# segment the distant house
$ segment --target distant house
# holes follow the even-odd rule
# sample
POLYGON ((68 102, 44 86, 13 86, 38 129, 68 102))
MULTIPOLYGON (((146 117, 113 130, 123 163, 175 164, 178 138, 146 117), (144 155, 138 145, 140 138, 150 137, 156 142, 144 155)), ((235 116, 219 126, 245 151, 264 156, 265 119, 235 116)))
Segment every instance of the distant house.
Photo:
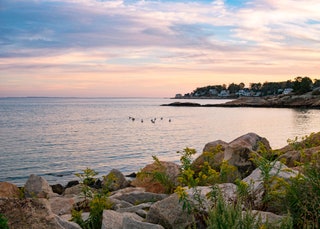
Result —
POLYGON ((282 94, 289 94, 294 90, 291 88, 286 88, 284 89, 282 94))
POLYGON ((177 94, 176 93, 175 98, 178 99, 182 98, 182 94, 177 94))
POLYGON ((223 90, 217 95, 220 97, 226 97, 230 96, 230 94, 228 90, 223 90))
POLYGON ((250 92, 249 89, 242 89, 240 90, 236 93, 238 96, 252 96, 251 90, 250 92))
POLYGON ((219 94, 217 90, 217 89, 214 88, 209 90, 209 94, 213 96, 217 96, 219 94))

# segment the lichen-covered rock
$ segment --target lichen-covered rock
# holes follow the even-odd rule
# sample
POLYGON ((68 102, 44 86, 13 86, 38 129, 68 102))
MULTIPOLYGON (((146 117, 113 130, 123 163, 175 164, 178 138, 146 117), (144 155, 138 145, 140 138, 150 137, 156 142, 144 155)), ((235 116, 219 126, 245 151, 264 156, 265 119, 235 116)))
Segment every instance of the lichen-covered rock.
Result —
POLYGON ((228 164, 237 168, 234 172, 233 177, 239 177, 243 178, 247 176, 256 168, 252 160, 249 160, 252 158, 252 154, 257 154, 263 147, 265 151, 272 151, 268 140, 254 133, 248 133, 236 139, 229 143, 219 140, 212 142, 206 144, 201 155, 195 160, 192 165, 195 170, 199 171, 201 166, 207 161, 211 167, 217 170, 220 170, 220 167, 225 160, 228 164))
POLYGON ((0 197, 17 198, 19 197, 20 193, 19 189, 16 185, 6 182, 0 182, 0 197))
POLYGON ((136 178, 132 181, 131 185, 138 187, 144 187, 148 192, 161 193, 166 193, 168 192, 167 187, 155 180, 152 174, 155 172, 159 172, 163 173, 169 178, 167 183, 170 182, 174 185, 176 185, 178 176, 180 173, 180 166, 172 162, 160 161, 160 165, 158 162, 155 162, 146 166, 138 173, 136 178))
POLYGON ((25 196, 28 198, 32 198, 36 197, 41 198, 49 198, 50 196, 54 196, 53 192, 51 187, 45 179, 39 176, 32 174, 31 174, 28 179, 24 187, 25 192, 25 196))
POLYGON ((106 187, 109 191, 114 191, 125 188, 126 187, 130 184, 129 183, 126 179, 124 175, 118 170, 116 169, 112 169, 109 173, 108 175, 104 176, 102 183, 102 187, 106 187))

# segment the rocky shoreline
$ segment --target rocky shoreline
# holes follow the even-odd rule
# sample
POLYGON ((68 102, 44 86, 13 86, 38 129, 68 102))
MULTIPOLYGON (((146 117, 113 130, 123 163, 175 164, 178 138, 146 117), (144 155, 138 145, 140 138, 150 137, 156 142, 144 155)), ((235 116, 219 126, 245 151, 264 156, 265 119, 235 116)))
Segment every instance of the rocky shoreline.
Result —
MULTIPOLYGON (((153 164, 148 165, 139 172, 137 177, 132 180, 127 179, 120 171, 113 170, 105 177, 101 179, 96 179, 90 185, 90 189, 94 192, 101 189, 112 177, 112 182, 108 184, 108 208, 102 211, 102 229, 136 229, 189 228, 190 226, 198 228, 207 228, 205 224, 192 216, 185 210, 179 194, 168 191, 166 184, 171 183, 177 186, 181 177, 182 167, 174 163, 155 160, 153 164), (167 175, 167 183, 163 183, 147 175, 159 173, 167 175)), ((81 217, 87 220, 90 216, 90 209, 80 208, 88 201, 83 195, 83 185, 77 181, 71 181, 64 187, 58 184, 51 187, 44 178, 32 174, 22 189, 12 184, 5 182, 0 182, 0 213, 7 221, 9 228, 80 229, 79 225, 71 221, 73 209, 82 209, 81 217)), ((251 191, 250 214, 252 214, 263 223, 278 225, 287 215, 272 206, 277 206, 276 200, 272 200, 265 206, 264 197, 267 191, 265 181, 262 177, 262 170, 252 161, 252 155, 261 156, 272 151, 268 140, 253 133, 248 133, 228 143, 221 140, 217 140, 206 144, 201 155, 192 162, 193 171, 202 171, 203 167, 209 165, 221 172, 227 162, 232 170, 232 176, 216 185, 222 194, 224 200, 230 204, 239 201, 238 186, 233 182, 235 177, 248 185, 251 191), (213 155, 207 160, 209 154, 213 155)), ((303 140, 274 151, 268 157, 272 158, 276 155, 278 159, 272 164, 269 173, 278 180, 289 182, 291 178, 299 176, 301 170, 296 163, 303 163, 312 156, 320 153, 320 131, 303 140), (299 144, 308 148, 303 151, 295 146, 299 144)), ((204 215, 209 215, 213 203, 206 198, 212 190, 211 186, 198 183, 195 187, 184 187, 188 200, 195 206, 200 194, 203 201, 203 207, 195 211, 204 215)), ((244 212, 248 211, 247 206, 242 206, 244 212)), ((222 172, 217 178, 221 178, 222 172)))
POLYGON ((280 95, 276 96, 256 97, 242 97, 225 103, 219 104, 208 104, 202 105, 197 103, 181 102, 176 102, 168 104, 163 104, 163 106, 179 106, 202 107, 254 107, 277 108, 301 108, 316 109, 320 109, 320 95, 312 95, 312 93, 308 93, 303 95, 280 95))

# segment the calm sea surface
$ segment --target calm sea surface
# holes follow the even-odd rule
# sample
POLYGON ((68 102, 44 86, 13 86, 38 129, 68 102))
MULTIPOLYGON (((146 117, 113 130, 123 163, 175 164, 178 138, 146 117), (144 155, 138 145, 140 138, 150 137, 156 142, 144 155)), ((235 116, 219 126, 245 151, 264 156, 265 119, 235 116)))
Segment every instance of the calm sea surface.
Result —
MULTIPOLYGON (((23 185, 31 173, 43 176, 52 184, 57 183, 65 184, 69 181, 75 179, 74 173, 79 172, 87 167, 94 169, 99 172, 99 176, 105 175, 113 168, 119 169, 125 174, 136 172, 145 165, 152 162, 152 155, 156 155, 162 160, 178 162, 179 157, 176 151, 182 150, 186 147, 193 147, 200 153, 206 143, 219 139, 229 142, 240 136, 249 132, 254 132, 263 137, 267 138, 274 149, 286 146, 288 138, 300 137, 311 133, 320 131, 320 110, 306 110, 263 108, 227 108, 205 107, 168 107, 159 105, 174 102, 170 99, 122 98, 0 98, 0 181, 7 181, 19 185, 23 185), (149 120, 156 118, 155 124, 149 120), (129 116, 134 117, 135 121, 130 120, 129 116)), ((225 102, 225 100, 195 100, 202 104, 209 104, 225 102)))

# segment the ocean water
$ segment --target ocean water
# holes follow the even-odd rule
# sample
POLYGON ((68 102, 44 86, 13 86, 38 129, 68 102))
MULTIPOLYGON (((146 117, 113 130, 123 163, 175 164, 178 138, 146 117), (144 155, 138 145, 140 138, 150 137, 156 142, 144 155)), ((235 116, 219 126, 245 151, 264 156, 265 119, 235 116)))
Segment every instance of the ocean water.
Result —
MULTIPOLYGON (((188 147, 195 148, 199 154, 206 143, 220 139, 229 142, 246 133, 253 132, 268 139, 273 149, 281 148, 287 144, 287 139, 292 139, 297 136, 301 137, 311 133, 320 131, 320 110, 265 108, 229 108, 207 107, 171 107, 159 105, 174 102, 170 99, 148 98, 0 98, 0 181, 6 181, 22 186, 30 174, 35 174, 45 177, 50 184, 60 183, 65 184, 69 181, 77 178, 73 175, 88 167, 96 170, 100 176, 107 174, 111 169, 115 168, 127 174, 137 171, 152 161, 152 155, 156 155, 161 160, 179 162, 179 156, 176 152, 188 147), (149 120, 156 118, 155 124, 149 120), (128 117, 135 117, 134 121, 128 117)), ((189 100, 203 104, 222 103, 226 100, 189 100)))

